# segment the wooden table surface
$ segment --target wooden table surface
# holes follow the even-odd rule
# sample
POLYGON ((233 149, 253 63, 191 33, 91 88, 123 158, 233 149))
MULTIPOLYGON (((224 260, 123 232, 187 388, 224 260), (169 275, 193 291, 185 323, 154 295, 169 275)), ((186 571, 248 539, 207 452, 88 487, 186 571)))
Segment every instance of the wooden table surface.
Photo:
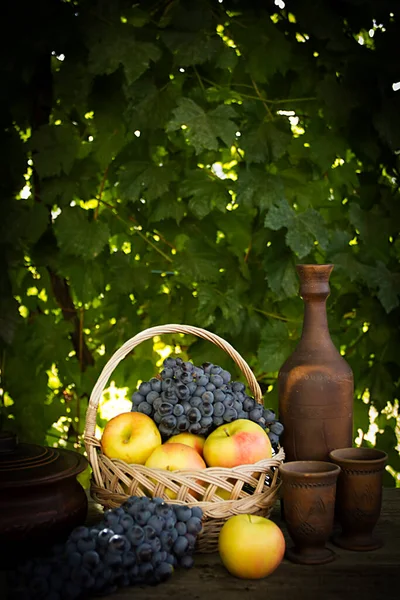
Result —
MULTIPOLYGON (((232 577, 223 567, 217 553, 200 555, 195 555, 195 566, 189 571, 177 570, 168 582, 155 587, 135 587, 123 589, 109 596, 109 600, 182 600, 186 598, 193 600, 280 600, 400 600, 400 489, 390 489, 384 488, 382 514, 375 531, 384 539, 384 545, 381 549, 370 552, 352 552, 330 546, 337 554, 336 560, 326 565, 314 566, 306 566, 294 564, 285 559, 274 573, 262 580, 243 580, 232 577)), ((279 504, 271 517, 282 527, 288 544, 291 543, 279 514, 279 504)), ((90 520, 96 517, 96 507, 91 506, 90 520)))

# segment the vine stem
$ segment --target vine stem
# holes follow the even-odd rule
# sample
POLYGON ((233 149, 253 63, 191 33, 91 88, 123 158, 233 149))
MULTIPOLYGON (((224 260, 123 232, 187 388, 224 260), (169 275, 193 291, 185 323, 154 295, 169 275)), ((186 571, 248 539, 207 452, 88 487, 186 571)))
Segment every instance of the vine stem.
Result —
POLYGON ((253 78, 251 79, 253 87, 256 92, 256 93, 259 98, 263 103, 263 105, 271 121, 274 120, 274 117, 271 110, 268 105, 266 101, 262 96, 256 83, 253 78))
POLYGON ((105 170, 100 184, 98 196, 97 200, 98 200, 94 215, 94 220, 97 220, 98 217, 99 207, 102 200, 102 196, 104 191, 105 184, 107 179, 109 167, 109 165, 108 164, 105 170))
MULTIPOLYGON (((165 259, 169 262, 173 264, 173 259, 166 254, 159 248, 145 235, 138 229, 135 229, 135 232, 149 245, 165 259)), ((108 203, 103 200, 98 200, 100 202, 111 210, 112 210, 117 219, 126 224, 126 222, 118 213, 115 207, 108 203)), ((137 225, 137 221, 133 217, 129 216, 128 219, 137 225)), ((161 236, 160 237, 161 240, 161 236)))
POLYGON ((259 309, 255 307, 251 307, 254 311, 259 313, 265 316, 279 320, 287 322, 300 323, 301 321, 284 317, 283 316, 272 313, 259 309))

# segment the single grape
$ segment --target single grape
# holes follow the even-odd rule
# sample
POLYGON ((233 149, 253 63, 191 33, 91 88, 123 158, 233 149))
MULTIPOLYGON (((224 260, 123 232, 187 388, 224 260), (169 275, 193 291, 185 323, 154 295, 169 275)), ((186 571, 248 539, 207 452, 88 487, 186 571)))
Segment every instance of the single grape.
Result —
POLYGON ((79 567, 82 562, 82 554, 79 552, 70 552, 66 554, 66 558, 68 563, 71 567, 79 567))
POLYGON ((194 367, 193 363, 189 362, 191 361, 185 361, 187 362, 183 362, 182 366, 183 370, 188 372, 192 372, 194 367))
POLYGON ((152 378, 149 382, 153 391, 160 393, 162 389, 162 385, 160 380, 156 378, 152 378))
POLYGON ((214 413, 213 418, 213 422, 216 427, 217 427, 223 424, 224 422, 223 416, 217 417, 214 413))
POLYGON ((204 363, 203 363, 202 367, 205 373, 210 374, 211 372, 211 370, 214 365, 211 363, 206 362, 204 363))
POLYGON ((212 391, 206 391, 201 397, 203 402, 211 403, 214 402, 214 395, 212 391))
POLYGON ((174 386, 174 382, 172 378, 168 378, 164 380, 162 380, 162 390, 164 391, 174 386))
POLYGON ((168 553, 166 561, 167 562, 173 566, 175 566, 177 565, 177 561, 176 557, 172 554, 170 554, 168 553))
POLYGON ((237 419, 237 411, 233 408, 227 408, 225 412, 223 417, 224 421, 228 423, 233 421, 237 419))
POLYGON ((173 415, 177 417, 179 417, 184 414, 184 409, 182 405, 180 404, 176 404, 173 409, 173 415))
POLYGON ((247 396, 243 402, 243 407, 246 412, 249 412, 254 408, 255 404, 255 400, 252 398, 248 397, 247 396))
POLYGON ((202 399, 196 396, 193 397, 189 400, 191 406, 199 409, 202 404, 202 399))
POLYGON ((201 508, 197 506, 193 507, 192 506, 191 513, 192 511, 192 516, 201 519, 203 518, 203 512, 201 508))
POLYGON ((173 410, 173 406, 171 403, 167 402, 163 402, 160 407, 158 411, 161 415, 165 416, 171 414, 173 410))
POLYGON ((76 542, 80 539, 87 539, 89 535, 89 528, 85 526, 77 526, 71 533, 69 537, 69 541, 76 542))
POLYGON ((163 369, 160 374, 162 379, 164 380, 168 378, 172 378, 174 374, 174 370, 171 368, 166 367, 168 368, 163 369))
POLYGON ((206 386, 209 382, 209 376, 205 374, 197 378, 197 384, 200 386, 206 386))
POLYGON ((271 424, 269 428, 271 432, 279 436, 283 433, 284 428, 283 424, 278 421, 275 421, 275 422, 271 424))
POLYGON ((139 512, 136 517, 136 521, 138 525, 143 526, 147 524, 149 520, 152 516, 150 511, 146 509, 144 509, 139 512))
POLYGON ((184 400, 186 400, 190 398, 190 391, 188 387, 185 383, 180 383, 176 385, 176 393, 179 399, 184 400))
POLYGON ((83 554, 82 560, 82 564, 86 567, 90 569, 91 569, 97 566, 100 562, 100 557, 97 551, 91 550, 93 551, 88 551, 83 554))
POLYGON ((175 389, 173 388, 169 388, 169 389, 162 391, 160 395, 163 401, 169 403, 174 404, 178 401, 177 397, 175 393, 175 389))
POLYGON ((117 534, 110 538, 108 545, 108 549, 110 550, 124 552, 129 550, 130 548, 130 542, 125 536, 117 534))
POLYGON ((266 422, 264 418, 265 417, 261 417, 257 422, 261 427, 265 429, 266 425, 266 422))
POLYGON ((173 551, 176 556, 180 557, 184 555, 188 547, 188 541, 186 537, 184 536, 179 536, 175 542, 173 546, 173 551))
POLYGON ((197 383, 193 381, 188 384, 188 388, 191 395, 193 396, 197 388, 197 383))
POLYGON ((174 368, 176 365, 177 364, 176 359, 173 358, 173 357, 169 357, 165 359, 163 363, 164 367, 169 368, 174 368))
POLYGON ((268 435, 270 441, 272 445, 277 446, 279 443, 279 436, 272 432, 269 432, 268 435))
POLYGON ((235 399, 233 403, 233 408, 238 412, 242 410, 243 408, 243 406, 241 402, 236 399, 235 399))
POLYGON ((235 392, 245 392, 245 385, 241 382, 233 382, 232 386, 232 390, 235 392))
POLYGON ((221 370, 219 374, 222 377, 224 384, 228 384, 231 380, 231 375, 228 371, 224 370, 221 370))
POLYGON ((182 521, 178 521, 176 524, 176 529, 178 533, 178 535, 183 536, 187 533, 187 529, 186 525, 187 524, 182 521))
POLYGON ((183 568, 188 569, 192 568, 194 564, 194 560, 192 556, 187 554, 180 559, 179 566, 183 568))
POLYGON ((177 418, 177 428, 179 432, 183 432, 188 430, 189 426, 189 421, 186 415, 183 415, 177 418))
POLYGON ((196 397, 200 397, 206 392, 206 388, 204 386, 198 385, 193 395, 196 397))
POLYGON ((195 535, 201 532, 202 530, 202 522, 200 518, 192 516, 186 523, 187 531, 189 533, 195 535))
POLYGON ((213 422, 213 417, 211 416, 205 416, 207 417, 202 417, 201 421, 200 419, 200 424, 203 430, 204 429, 205 429, 204 434, 212 424, 213 422))
POLYGON ((223 415, 225 411, 225 407, 223 403, 221 402, 217 402, 213 405, 214 409, 214 416, 219 417, 223 415))
POLYGON ((180 378, 180 380, 182 383, 187 385, 193 381, 193 377, 191 373, 187 372, 183 372, 180 378))
POLYGON ((184 505, 175 505, 174 507, 174 511, 176 515, 176 517, 178 521, 187 522, 192 516, 192 510, 194 510, 189 507, 184 505))
POLYGON ((267 423, 271 423, 275 421, 276 417, 275 412, 270 409, 264 409, 264 413, 263 415, 267 423))
POLYGON ((185 413, 186 415, 192 407, 189 401, 182 401, 181 404, 183 406, 185 413))
POLYGON ((158 565, 157 565, 154 571, 154 575, 157 582, 163 582, 170 578, 173 572, 173 566, 167 562, 164 562, 158 565))
POLYGON ((153 553, 155 553, 161 550, 161 542, 159 537, 156 537, 155 539, 150 542, 150 543, 153 553))
POLYGON ((174 360, 176 360, 176 365, 178 366, 182 366, 183 362, 182 358, 180 357, 178 357, 174 360))
POLYGON ((137 546, 141 544, 144 541, 145 537, 144 529, 139 525, 134 525, 127 533, 127 537, 131 543, 132 545, 137 546))
POLYGON ((210 378, 211 383, 212 383, 218 388, 220 388, 224 383, 224 381, 220 374, 212 374, 210 378))
POLYGON ((191 408, 187 415, 188 418, 190 423, 196 423, 200 421, 202 415, 201 414, 199 409, 197 408, 191 408))
POLYGON ((170 531, 162 531, 160 535, 160 539, 161 543, 163 549, 168 550, 171 548, 175 540, 174 540, 173 536, 170 531))
POLYGON ((151 384, 148 382, 144 382, 142 383, 141 383, 138 389, 139 393, 145 397, 151 390, 152 392, 151 384))
POLYGON ((153 528, 156 532, 158 534, 160 534, 164 527, 164 519, 161 517, 157 515, 152 515, 148 521, 147 524, 153 528))
POLYGON ((157 410, 152 417, 154 421, 158 424, 160 424, 163 417, 158 410, 157 410))
POLYGON ((248 419, 248 413, 243 410, 240 410, 238 413, 238 419, 248 419))
POLYGON ((112 567, 116 567, 121 565, 122 563, 122 553, 117 552, 113 551, 108 551, 103 555, 102 559, 103 563, 107 566, 112 567))
POLYGON ((136 547, 136 556, 137 558, 141 563, 150 561, 152 557, 153 552, 150 544, 145 542, 140 545, 136 547))
POLYGON ((163 400, 159 395, 153 402, 153 409, 154 411, 158 411, 160 407, 163 402, 163 400))
POLYGON ((205 387, 206 387, 206 391, 209 392, 214 392, 216 390, 216 386, 212 383, 209 382, 205 387))
POLYGON ((156 531, 155 530, 152 526, 148 525, 147 525, 143 528, 145 536, 145 540, 149 542, 155 539, 157 535, 156 531))
POLYGON ((223 403, 226 409, 231 408, 233 408, 234 402, 234 400, 232 396, 226 395, 225 399, 224 399, 223 403))
POLYGON ((90 550, 95 550, 96 545, 95 540, 91 539, 79 539, 77 543, 77 548, 79 552, 83 553, 90 550))
POLYGON ((165 428, 167 428, 171 430, 176 426, 177 420, 176 418, 172 413, 164 417, 163 417, 163 418, 160 424, 160 428, 162 424, 165 428))
POLYGON ((191 423, 189 426, 189 432, 195 435, 200 435, 202 432, 202 428, 200 422, 195 422, 197 423, 191 423))
POLYGON ((249 416, 251 420, 257 422, 263 415, 264 408, 260 405, 258 405, 249 412, 249 416))
POLYGON ((145 400, 145 396, 144 396, 138 392, 136 392, 133 394, 131 399, 134 406, 138 406, 139 404, 145 400))
POLYGON ((145 401, 142 401, 138 406, 138 412, 140 412, 149 416, 152 414, 153 410, 152 406, 145 401))
POLYGON ((168 553, 164 550, 162 550, 155 553, 154 553, 152 562, 154 566, 156 566, 166 561, 167 559, 168 553))
POLYGON ((104 547, 108 545, 109 538, 110 539, 114 534, 113 530, 108 528, 104 528, 99 532, 97 536, 97 540, 99 545, 104 547))
POLYGON ((197 378, 202 377, 200 376, 204 375, 204 370, 202 368, 194 366, 193 369, 193 373, 196 377, 197 378))
POLYGON ((240 392, 235 392, 235 399, 242 403, 245 399, 246 397, 244 393, 240 392))
POLYGON ((221 373, 222 369, 219 365, 213 365, 210 371, 212 375, 219 374, 221 373))
POLYGON ((122 566, 126 569, 132 567, 136 562, 136 556, 134 552, 130 551, 128 551, 123 555, 122 560, 122 566))
POLYGON ((225 398, 225 392, 220 389, 216 389, 214 393, 214 401, 223 402, 225 398))
POLYGON ((199 408, 201 415, 207 417, 212 415, 214 411, 214 405, 209 402, 204 402, 199 408))
POLYGON ((196 543, 196 536, 193 534, 187 533, 186 536, 185 536, 188 541, 188 550, 190 553, 194 551, 196 543))

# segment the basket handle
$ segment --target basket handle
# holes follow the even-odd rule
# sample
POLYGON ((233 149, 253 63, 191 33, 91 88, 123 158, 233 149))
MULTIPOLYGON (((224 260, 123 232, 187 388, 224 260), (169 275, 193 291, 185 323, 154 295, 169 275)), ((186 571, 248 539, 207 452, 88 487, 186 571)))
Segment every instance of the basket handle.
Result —
POLYGON ((263 404, 262 393, 258 383, 253 373, 247 363, 242 357, 227 341, 213 333, 198 327, 176 324, 168 324, 149 328, 136 335, 124 343, 114 354, 105 365, 93 389, 90 397, 86 415, 86 424, 84 437, 94 436, 96 424, 96 415, 102 393, 108 381, 110 376, 119 363, 130 351, 141 343, 155 336, 170 333, 176 333, 191 334, 211 342, 226 352, 234 361, 238 366, 244 375, 257 403, 263 404))

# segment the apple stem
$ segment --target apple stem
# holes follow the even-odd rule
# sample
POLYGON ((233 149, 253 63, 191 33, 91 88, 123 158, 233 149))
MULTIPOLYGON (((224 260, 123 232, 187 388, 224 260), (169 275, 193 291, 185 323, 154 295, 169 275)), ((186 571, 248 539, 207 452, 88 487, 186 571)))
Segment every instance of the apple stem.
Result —
POLYGON ((252 523, 252 519, 250 514, 249 516, 248 514, 249 522, 252 523))
POLYGON ((225 427, 224 432, 226 433, 227 437, 230 437, 230 435, 227 429, 225 427))

